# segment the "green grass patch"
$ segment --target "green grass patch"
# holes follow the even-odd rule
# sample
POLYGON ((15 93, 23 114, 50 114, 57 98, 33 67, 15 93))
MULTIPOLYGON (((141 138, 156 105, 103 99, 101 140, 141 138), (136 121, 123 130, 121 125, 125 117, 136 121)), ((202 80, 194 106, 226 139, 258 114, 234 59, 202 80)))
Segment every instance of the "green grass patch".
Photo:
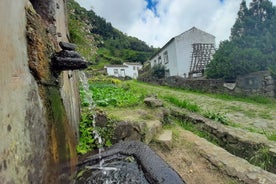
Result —
POLYGON ((230 125, 230 123, 228 119, 225 115, 226 114, 221 113, 217 112, 219 113, 215 113, 213 112, 208 111, 204 113, 204 116, 208 118, 216 121, 221 123, 225 125, 230 125))
POLYGON ((180 100, 177 98, 170 96, 164 96, 163 99, 177 106, 177 107, 184 108, 190 111, 195 112, 199 112, 200 108, 197 104, 189 102, 190 101, 184 100, 180 100))
POLYGON ((261 148, 256 152, 254 154, 250 159, 249 157, 249 162, 254 165, 258 166, 265 170, 269 171, 272 167, 273 169, 273 158, 270 154, 269 148, 264 146, 264 147, 261 148))
POLYGON ((105 107, 109 106, 118 107, 129 107, 137 105, 142 101, 143 96, 133 92, 130 88, 126 88, 122 87, 112 84, 96 83, 94 83, 90 85, 90 90, 92 91, 94 103, 98 106, 105 107))
POLYGON ((267 139, 272 141, 276 141, 276 132, 263 131, 263 133, 267 138, 267 139))
POLYGON ((203 131, 200 131, 193 123, 185 121, 177 120, 179 119, 174 119, 174 122, 186 130, 190 131, 191 132, 192 132, 200 137, 205 139, 211 142, 216 145, 219 145, 218 140, 212 136, 208 133, 203 131))

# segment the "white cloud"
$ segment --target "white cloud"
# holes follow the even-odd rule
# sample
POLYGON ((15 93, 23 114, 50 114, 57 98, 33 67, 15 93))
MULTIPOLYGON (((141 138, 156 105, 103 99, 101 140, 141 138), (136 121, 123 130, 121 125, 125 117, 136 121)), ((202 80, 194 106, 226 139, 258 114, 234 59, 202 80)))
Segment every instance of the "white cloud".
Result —
MULTIPOLYGON (((173 37, 195 26, 203 30, 216 36, 217 44, 221 41, 229 38, 231 29, 235 21, 241 0, 224 0, 224 4, 217 0, 169 0, 156 0, 158 3, 156 8, 157 14, 146 8, 147 4, 145 0, 77 0, 81 5, 88 9, 92 9, 99 15, 103 17, 115 27, 127 34, 138 38, 153 46, 161 47, 173 37)), ((248 5, 252 0, 247 0, 248 5)), ((275 4, 276 0, 272 0, 273 4, 275 4)))

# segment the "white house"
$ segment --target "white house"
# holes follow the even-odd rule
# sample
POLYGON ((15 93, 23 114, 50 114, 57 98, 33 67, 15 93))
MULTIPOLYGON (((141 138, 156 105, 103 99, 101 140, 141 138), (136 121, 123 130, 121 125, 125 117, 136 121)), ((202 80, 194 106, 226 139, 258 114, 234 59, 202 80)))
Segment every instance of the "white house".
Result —
POLYGON ((105 68, 107 73, 109 76, 122 77, 129 77, 135 79, 137 79, 138 75, 138 71, 142 68, 142 65, 139 63, 133 63, 125 62, 127 63, 123 63, 123 65, 108 65, 103 68, 105 68))
POLYGON ((196 77, 201 76, 206 66, 210 61, 215 51, 215 36, 205 32, 195 27, 193 27, 187 31, 173 38, 164 45, 155 55, 151 57, 149 61, 151 65, 151 67, 157 64, 165 65, 166 71, 166 76, 180 76, 185 78, 188 77, 196 77))

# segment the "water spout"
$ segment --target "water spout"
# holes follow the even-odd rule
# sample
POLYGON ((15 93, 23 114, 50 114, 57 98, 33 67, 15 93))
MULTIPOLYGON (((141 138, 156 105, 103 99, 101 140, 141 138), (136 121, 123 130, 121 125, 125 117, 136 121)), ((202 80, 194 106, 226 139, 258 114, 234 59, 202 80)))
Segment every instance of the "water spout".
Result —
POLYGON ((52 61, 52 69, 56 71, 60 71, 73 70, 77 70, 86 69, 88 66, 88 62, 83 59, 80 54, 75 51, 75 47, 74 44, 67 43, 63 42, 60 42, 60 45, 63 50, 54 54, 51 61, 52 61))

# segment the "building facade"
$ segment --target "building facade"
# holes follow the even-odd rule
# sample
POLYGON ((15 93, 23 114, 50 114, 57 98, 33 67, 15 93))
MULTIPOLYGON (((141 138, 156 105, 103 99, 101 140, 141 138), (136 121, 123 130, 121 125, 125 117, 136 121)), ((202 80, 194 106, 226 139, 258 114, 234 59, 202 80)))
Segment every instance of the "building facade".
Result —
POLYGON ((138 76, 138 72, 142 67, 143 66, 139 63, 123 63, 123 65, 108 65, 104 67, 106 69, 107 75, 111 76, 120 77, 129 77, 133 79, 137 79, 138 76))
POLYGON ((158 64, 164 65, 166 69, 166 77, 173 76, 180 76, 185 78, 190 77, 198 77, 203 75, 203 72, 207 64, 210 62, 215 51, 215 36, 214 36, 195 27, 193 27, 187 31, 173 38, 164 45, 155 55, 151 57, 149 61, 151 65, 151 67, 158 64))

